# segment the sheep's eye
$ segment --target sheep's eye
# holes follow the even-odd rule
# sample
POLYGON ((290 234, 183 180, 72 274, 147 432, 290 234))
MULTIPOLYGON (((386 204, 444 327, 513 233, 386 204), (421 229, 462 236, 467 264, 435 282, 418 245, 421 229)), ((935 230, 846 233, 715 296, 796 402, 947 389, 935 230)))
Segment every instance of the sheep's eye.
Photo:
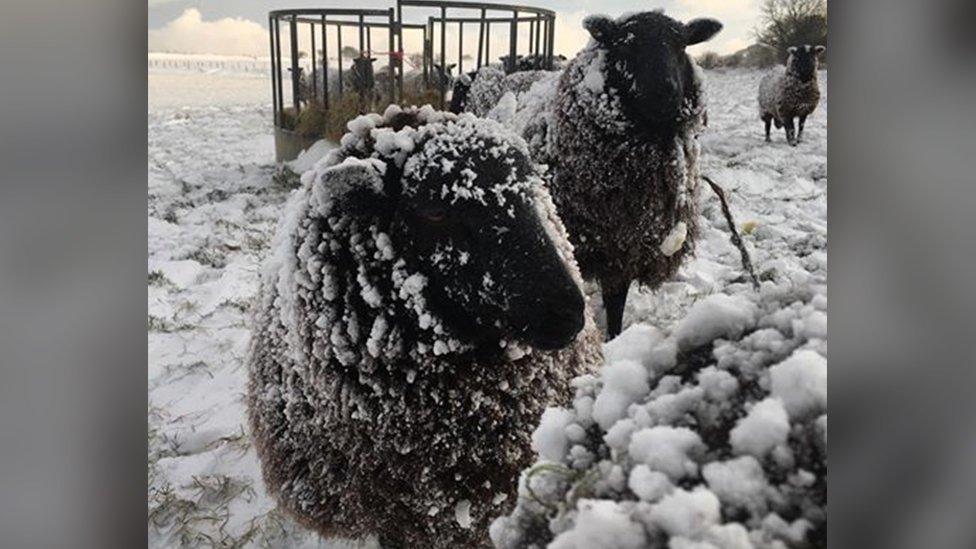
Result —
POLYGON ((432 224, 440 224, 446 219, 447 213, 445 209, 441 208, 432 208, 418 211, 420 217, 426 222, 432 224))

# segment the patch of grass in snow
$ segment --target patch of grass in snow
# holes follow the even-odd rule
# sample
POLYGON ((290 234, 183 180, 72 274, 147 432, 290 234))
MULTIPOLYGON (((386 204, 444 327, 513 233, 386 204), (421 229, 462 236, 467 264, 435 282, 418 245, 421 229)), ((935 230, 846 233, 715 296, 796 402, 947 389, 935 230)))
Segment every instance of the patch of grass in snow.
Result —
POLYGON ((148 331, 154 331, 166 333, 170 333, 193 330, 197 328, 196 326, 190 324, 182 323, 178 324, 162 318, 152 315, 148 315, 147 327, 148 331))
POLYGON ((248 313, 250 311, 251 305, 249 301, 241 299, 230 299, 222 302, 220 305, 232 308, 244 314, 248 313))
MULTIPOLYGON (((232 514, 230 506, 236 502, 252 502, 257 495, 250 479, 219 474, 195 475, 187 485, 174 486, 159 475, 159 459, 186 455, 178 439, 163 432, 157 425, 173 420, 164 409, 150 405, 147 416, 149 420, 148 441, 149 450, 148 477, 148 523, 150 530, 151 545, 166 546, 203 546, 235 548, 249 546, 287 546, 301 533, 276 509, 250 519, 241 531, 231 532, 226 529, 232 514)), ((243 454, 249 449, 249 439, 242 426, 239 431, 216 439, 196 451, 203 452, 223 446, 243 454)))
POLYGON ((167 377, 170 383, 190 376, 204 374, 213 379, 213 376, 208 365, 202 361, 197 361, 189 364, 182 363, 176 364, 168 364, 163 367, 163 376, 167 377))
POLYGON ((176 307, 176 312, 183 314, 188 314, 192 313, 197 310, 199 306, 196 302, 192 301, 181 301, 176 307))
POLYGON ((227 262, 225 254, 218 250, 212 247, 201 247, 186 255, 183 259, 189 259, 194 260, 203 265, 207 265, 216 269, 222 269, 226 266, 227 262))
POLYGON ((150 488, 148 520, 150 526, 158 532, 181 546, 192 546, 203 545, 225 547, 243 547, 243 542, 225 530, 230 517, 229 503, 239 497, 254 498, 255 492, 248 481, 223 475, 194 476, 189 485, 178 491, 168 484, 159 489, 150 488))
POLYGON ((231 196, 231 193, 225 190, 221 189, 215 189, 208 192, 205 196, 206 202, 221 202, 225 200, 231 196))
POLYGON ((160 270, 154 270, 148 273, 148 284, 151 286, 160 286, 158 287, 168 286, 172 284, 165 276, 160 270))
POLYGON ((221 505, 233 500, 240 496, 250 498, 256 495, 249 481, 241 479, 236 479, 226 475, 202 475, 192 477, 192 481, 188 487, 195 497, 194 501, 200 505, 221 505))
POLYGON ((232 533, 226 529, 230 518, 229 504, 242 498, 249 502, 257 495, 249 481, 224 475, 202 475, 193 477, 192 481, 180 491, 168 485, 157 490, 150 489, 148 523, 167 545, 237 548, 253 546, 268 547, 281 547, 294 545, 301 534, 279 510, 273 509, 248 521, 242 531, 232 533))
POLYGON ((273 184, 285 190, 297 189, 300 185, 300 175, 287 166, 283 165, 272 174, 272 180, 273 184))

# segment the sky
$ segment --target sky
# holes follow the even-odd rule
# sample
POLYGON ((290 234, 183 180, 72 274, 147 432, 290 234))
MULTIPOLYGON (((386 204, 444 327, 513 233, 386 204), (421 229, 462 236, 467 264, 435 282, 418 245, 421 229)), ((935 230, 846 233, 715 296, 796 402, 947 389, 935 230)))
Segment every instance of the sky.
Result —
MULTIPOLYGON (((273 9, 310 7, 319 8, 328 7, 389 8, 395 5, 394 0, 358 0, 354 3, 337 0, 206 0, 148 0, 148 38, 150 51, 266 56, 268 52, 267 13, 273 9)), ((708 50, 724 54, 733 52, 752 44, 752 32, 758 21, 760 0, 659 0, 652 2, 636 0, 571 0, 558 2, 551 0, 499 0, 499 3, 515 3, 552 9, 557 12, 555 51, 571 57, 585 45, 590 35, 580 25, 586 15, 599 13, 615 16, 628 12, 663 8, 666 14, 683 21, 699 17, 712 17, 724 23, 724 29, 709 42, 688 49, 694 56, 708 50)), ((409 52, 419 50, 420 40, 405 34, 405 50, 409 52)), ((477 33, 472 30, 465 33, 465 50, 472 46, 477 50, 477 33)), ((500 30, 492 42, 492 50, 500 52, 507 39, 500 30)), ((449 52, 457 50, 457 35, 449 30, 447 37, 449 52)), ((418 21, 423 21, 425 13, 421 8, 414 8, 418 21)), ((355 44, 351 28, 347 40, 355 44)), ((308 44, 300 44, 300 49, 307 50, 308 44)), ((385 43, 385 39, 378 37, 378 42, 385 43)))

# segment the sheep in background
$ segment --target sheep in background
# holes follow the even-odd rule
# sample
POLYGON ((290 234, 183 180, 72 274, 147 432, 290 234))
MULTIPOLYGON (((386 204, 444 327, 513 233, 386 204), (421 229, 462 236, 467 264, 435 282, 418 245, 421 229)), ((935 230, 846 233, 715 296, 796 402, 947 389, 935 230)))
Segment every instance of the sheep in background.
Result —
POLYGON ((433 63, 433 69, 430 76, 430 83, 431 89, 439 90, 442 82, 446 90, 448 90, 452 87, 454 79, 452 73, 457 64, 451 63, 443 67, 438 63, 433 63))
POLYGON ((526 92, 537 82, 553 77, 566 66, 566 57, 562 55, 553 56, 553 71, 539 69, 543 63, 543 56, 536 54, 525 55, 516 55, 516 71, 507 74, 505 69, 510 56, 506 55, 499 58, 501 62, 481 67, 481 69, 467 73, 468 78, 455 81, 452 94, 451 113, 470 112, 480 116, 486 116, 497 104, 500 99, 508 92, 514 93, 517 99, 526 92), (476 85, 478 78, 484 79, 476 85))
POLYGON ((373 64, 377 59, 365 56, 361 56, 353 59, 353 64, 350 70, 347 74, 347 83, 354 92, 358 94, 361 104, 368 106, 378 99, 378 94, 375 86, 376 82, 373 64))
POLYGON ((439 92, 442 81, 446 91, 450 91, 454 83, 454 76, 451 74, 456 64, 449 64, 443 69, 439 63, 433 63, 426 82, 421 70, 415 69, 405 73, 403 78, 405 90, 409 93, 420 94, 433 91, 439 92))
POLYGON ((495 107, 503 96, 509 92, 513 93, 517 99, 526 92, 537 82, 558 77, 561 72, 555 71, 534 70, 517 72, 506 75, 502 69, 492 66, 487 66, 480 69, 470 86, 470 90, 467 95, 465 111, 483 117, 495 107))
POLYGON ((376 534, 384 546, 445 548, 485 546, 490 518, 510 511, 515 500, 518 471, 533 462, 530 435, 545 407, 567 402, 572 378, 592 370, 602 361, 599 332, 587 311, 571 244, 523 141, 499 124, 464 115, 390 106, 383 117, 374 113, 352 120, 339 148, 302 177, 303 185, 289 199, 262 276, 249 361, 248 411, 254 442, 269 492, 296 520, 326 536, 359 537, 376 534))
POLYGON ((490 65, 485 65, 477 72, 470 85, 465 108, 465 112, 473 113, 477 116, 483 116, 494 107, 499 98, 503 95, 503 84, 506 74, 502 68, 490 65))
MULTIPOLYGON (((298 95, 299 103, 303 105, 307 103, 314 98, 311 82, 306 73, 303 67, 298 67, 298 95)), ((289 74, 289 79, 286 81, 290 86, 293 70, 290 66, 287 70, 289 74)), ((289 87, 283 86, 283 94, 291 94, 291 88, 289 87)), ((287 97, 291 97, 290 95, 286 95, 287 97)))
POLYGON ((703 126, 704 99, 700 71, 684 48, 711 39, 723 26, 714 19, 697 19, 684 24, 656 11, 624 15, 615 20, 604 16, 589 16, 583 23, 593 39, 569 64, 555 85, 536 84, 519 103, 512 125, 529 142, 535 162, 548 164, 552 173, 550 191, 572 239, 584 278, 600 281, 607 318, 608 338, 620 333, 628 289, 633 280, 654 290, 675 274, 687 255, 692 252, 698 232, 699 143, 696 138, 703 126))
POLYGON ((817 74, 818 66, 818 55, 826 51, 824 46, 804 45, 787 49, 789 54, 785 67, 778 67, 765 75, 761 80, 758 97, 760 116, 765 125, 765 141, 771 142, 770 127, 773 122, 777 129, 784 127, 788 143, 795 147, 801 139, 806 119, 816 108, 819 102, 820 92, 817 74), (794 119, 798 119, 798 127, 795 123, 794 119))
POLYGON ((469 99, 472 83, 477 74, 475 70, 467 73, 462 74, 454 81, 451 93, 451 100, 449 106, 450 113, 458 114, 465 112, 469 99))
MULTIPOLYGON (((514 70, 509 72, 516 72, 536 70, 545 70, 545 55, 533 53, 526 55, 517 55, 514 70)), ((567 58, 563 55, 553 55, 553 65, 552 70, 560 70, 564 68, 567 63, 567 58)), ((503 67, 508 67, 509 55, 499 57, 503 67)))

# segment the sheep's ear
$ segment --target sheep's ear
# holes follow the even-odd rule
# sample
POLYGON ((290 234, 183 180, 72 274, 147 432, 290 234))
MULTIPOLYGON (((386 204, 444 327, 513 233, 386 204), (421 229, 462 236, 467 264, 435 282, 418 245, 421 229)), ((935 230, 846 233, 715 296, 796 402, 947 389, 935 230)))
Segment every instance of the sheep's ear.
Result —
POLYGON ((816 45, 814 49, 816 54, 821 54, 825 52, 826 51, 826 47, 822 45, 816 45))
POLYGON ((723 28, 723 24, 714 19, 708 18, 699 18, 691 21, 685 25, 686 43, 689 46, 707 41, 716 35, 723 28))
POLYGON ((616 22, 604 15, 592 15, 585 18, 583 22, 584 27, 596 41, 605 44, 612 42, 617 34, 617 27, 616 22))
POLYGON ((456 64, 452 63, 452 64, 447 65, 447 71, 450 72, 456 67, 456 64))
POLYGON ((370 57, 369 60, 370 62, 374 62, 377 61, 377 58, 370 57))
POLYGON ((787 52, 791 55, 792 55, 796 54, 798 50, 797 47, 793 46, 792 46, 788 48, 787 47, 787 52))

